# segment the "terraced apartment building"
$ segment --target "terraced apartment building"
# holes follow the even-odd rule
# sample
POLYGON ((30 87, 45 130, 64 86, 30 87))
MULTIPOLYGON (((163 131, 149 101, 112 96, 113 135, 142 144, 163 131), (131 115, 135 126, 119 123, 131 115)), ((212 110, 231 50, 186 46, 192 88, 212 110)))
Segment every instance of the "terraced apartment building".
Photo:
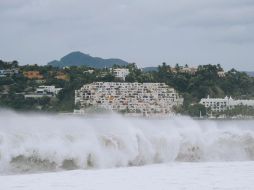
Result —
POLYGON ((80 89, 75 91, 75 104, 78 109, 73 112, 78 113, 85 113, 87 108, 92 107, 100 108, 111 111, 115 112, 130 113, 134 113, 142 115, 163 114, 170 114, 174 113, 173 108, 175 106, 179 106, 183 104, 183 100, 175 90, 164 83, 132 83, 110 82, 94 82, 94 83, 85 85, 80 89))

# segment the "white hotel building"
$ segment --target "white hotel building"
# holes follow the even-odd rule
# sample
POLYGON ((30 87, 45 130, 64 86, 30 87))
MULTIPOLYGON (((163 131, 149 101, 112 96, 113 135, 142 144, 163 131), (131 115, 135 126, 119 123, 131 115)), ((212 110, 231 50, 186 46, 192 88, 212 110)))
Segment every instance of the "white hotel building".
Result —
POLYGON ((235 100, 230 97, 220 98, 210 98, 208 95, 208 98, 205 98, 201 99, 200 104, 203 104, 206 108, 210 108, 212 111, 216 112, 220 112, 225 111, 229 109, 233 109, 235 106, 239 106, 241 105, 246 106, 250 106, 254 107, 254 100, 235 100))
POLYGON ((74 113, 85 113, 86 108, 91 107, 99 107, 108 110, 118 112, 134 113, 139 114, 145 115, 160 114, 169 114, 169 115, 173 113, 173 106, 178 106, 183 104, 183 100, 176 91, 172 88, 163 83, 131 83, 109 82, 95 82, 91 84, 85 85, 79 90, 75 90, 75 104, 79 106, 80 110, 75 110, 74 113))

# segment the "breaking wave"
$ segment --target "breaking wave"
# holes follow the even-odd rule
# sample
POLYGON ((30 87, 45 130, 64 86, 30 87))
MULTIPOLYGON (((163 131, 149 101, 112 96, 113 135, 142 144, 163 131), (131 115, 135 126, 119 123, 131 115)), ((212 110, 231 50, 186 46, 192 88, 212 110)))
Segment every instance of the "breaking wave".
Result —
POLYGON ((254 121, 196 121, 186 117, 178 117, 165 120, 152 120, 124 118, 117 115, 112 115, 100 118, 85 118, 70 116, 55 116, 27 114, 17 114, 13 112, 0 111, 0 173, 32 172, 47 171, 53 171, 77 169, 104 168, 131 166, 136 166, 148 164, 170 162, 174 161, 189 162, 222 161, 247 161, 254 160, 254 121))

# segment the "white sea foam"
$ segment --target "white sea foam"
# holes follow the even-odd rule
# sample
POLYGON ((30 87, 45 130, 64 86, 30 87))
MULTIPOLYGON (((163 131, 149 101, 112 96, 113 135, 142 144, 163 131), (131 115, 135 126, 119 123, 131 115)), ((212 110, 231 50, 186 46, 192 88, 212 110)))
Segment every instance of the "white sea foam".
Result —
POLYGON ((18 114, 6 111, 0 111, 0 173, 51 171, 74 169, 107 168, 126 166, 135 166, 156 163, 160 163, 176 161, 193 161, 197 162, 214 161, 249 161, 254 160, 254 121, 227 121, 223 122, 207 121, 195 121, 187 117, 178 117, 166 120, 127 119, 117 115, 111 115, 106 118, 94 118, 90 119, 77 117, 65 116, 53 116, 38 114, 18 114))

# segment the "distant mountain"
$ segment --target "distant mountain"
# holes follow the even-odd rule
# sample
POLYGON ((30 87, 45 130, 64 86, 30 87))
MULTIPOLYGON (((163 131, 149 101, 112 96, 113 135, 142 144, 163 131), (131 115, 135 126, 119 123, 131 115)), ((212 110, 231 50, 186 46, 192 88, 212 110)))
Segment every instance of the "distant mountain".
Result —
POLYGON ((56 60, 49 62, 48 65, 51 65, 55 67, 59 67, 74 66, 85 66, 89 67, 96 68, 113 67, 111 66, 116 65, 124 66, 128 64, 129 63, 120 59, 104 59, 97 57, 93 57, 87 54, 85 54, 81 52, 73 52, 61 58, 60 61, 56 60))
POLYGON ((254 71, 250 72, 251 71, 247 72, 248 71, 244 72, 247 73, 250 77, 254 77, 254 71))

